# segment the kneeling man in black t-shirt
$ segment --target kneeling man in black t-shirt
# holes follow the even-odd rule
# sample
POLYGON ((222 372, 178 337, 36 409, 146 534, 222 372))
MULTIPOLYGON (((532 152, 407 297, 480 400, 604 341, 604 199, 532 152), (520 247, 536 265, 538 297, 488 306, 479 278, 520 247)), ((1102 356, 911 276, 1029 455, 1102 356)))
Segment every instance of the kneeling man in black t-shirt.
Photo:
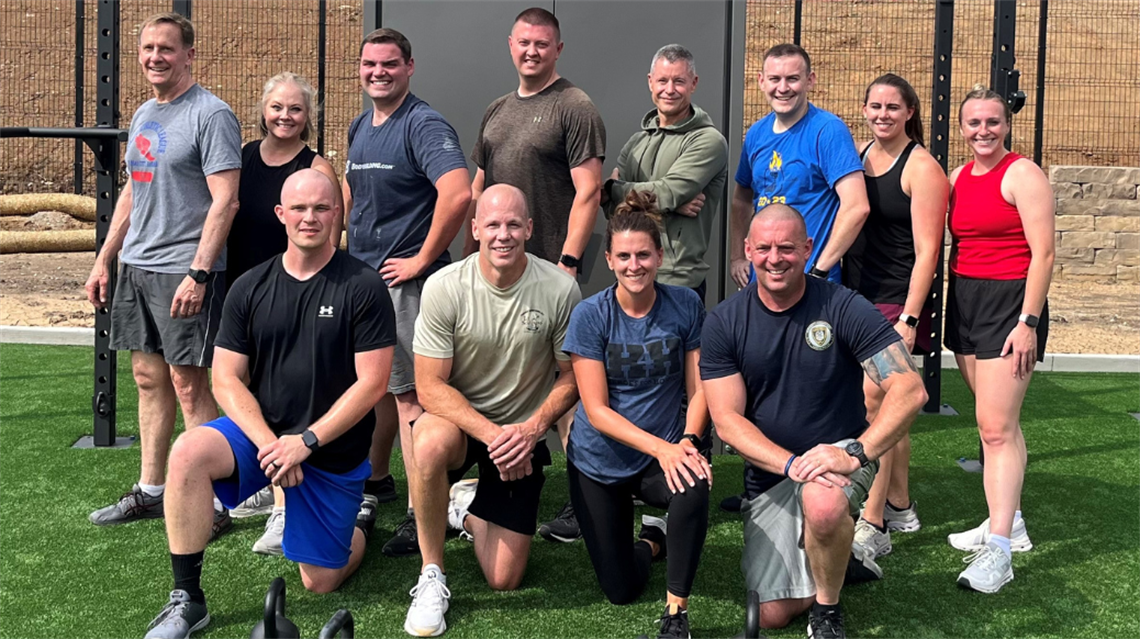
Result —
POLYGON ((200 582, 203 554, 211 530, 213 493, 231 509, 270 483, 284 487, 289 513, 283 536, 284 556, 299 563, 303 583, 311 592, 333 592, 360 564, 376 512, 367 506, 361 511, 364 482, 372 473, 367 456, 374 426, 373 407, 386 393, 396 336, 393 308, 380 273, 334 247, 329 235, 341 213, 332 181, 320 172, 306 168, 286 180, 276 212, 290 240, 286 252, 248 271, 234 283, 225 303, 214 356, 214 395, 227 416, 186 432, 175 443, 171 456, 165 515, 175 584, 168 603, 152 624, 146 638, 181 638, 208 625, 209 619, 200 582))
POLYGON ((850 290, 803 273, 813 245, 800 214, 788 205, 771 204, 753 218, 744 249, 757 274, 757 286, 745 288, 710 312, 704 324, 700 368, 710 412, 721 438, 746 459, 745 546, 742 561, 747 587, 760 593, 762 627, 782 627, 810 607, 809 638, 845 637, 839 598, 852 548, 854 517, 874 478, 879 458, 903 436, 928 396, 900 337, 870 302, 850 290), (867 426, 862 389, 864 372, 887 393, 875 422, 867 426))

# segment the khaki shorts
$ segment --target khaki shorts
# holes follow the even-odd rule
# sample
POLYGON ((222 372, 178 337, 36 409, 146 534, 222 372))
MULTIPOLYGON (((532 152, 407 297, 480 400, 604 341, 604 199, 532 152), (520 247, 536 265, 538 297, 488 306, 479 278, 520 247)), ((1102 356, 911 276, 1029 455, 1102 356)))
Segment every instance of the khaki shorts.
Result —
MULTIPOLYGON (((802 484, 786 479, 753 499, 744 501, 741 510, 744 521, 744 547, 741 565, 747 588, 758 593, 762 602, 815 596, 816 590, 807 555, 803 547, 804 517, 802 503, 802 484)), ((852 483, 844 488, 852 516, 858 516, 859 510, 869 491, 879 466, 878 460, 848 476, 852 483)), ((843 447, 852 440, 846 439, 832 445, 843 447)))
POLYGON ((388 391, 394 395, 415 391, 413 343, 414 335, 414 326, 420 310, 422 291, 426 278, 419 278, 388 289, 395 314, 396 324, 397 342, 394 349, 392 366, 388 391))

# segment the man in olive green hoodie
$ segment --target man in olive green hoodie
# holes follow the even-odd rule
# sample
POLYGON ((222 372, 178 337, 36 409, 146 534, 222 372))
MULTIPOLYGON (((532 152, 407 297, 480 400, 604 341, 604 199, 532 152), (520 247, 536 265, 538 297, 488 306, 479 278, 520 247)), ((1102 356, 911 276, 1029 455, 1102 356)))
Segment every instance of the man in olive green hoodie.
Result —
POLYGON ((677 43, 660 48, 652 59, 648 83, 655 109, 643 118, 641 131, 633 135, 622 149, 612 178, 603 185, 602 199, 607 218, 631 190, 649 191, 655 194, 663 216, 663 235, 664 261, 658 272, 658 282, 692 288, 704 299, 708 264, 704 259, 710 241, 713 219, 724 212, 724 191, 727 178, 728 152, 726 140, 716 128, 708 114, 690 101, 698 83, 694 59, 690 51, 677 43))

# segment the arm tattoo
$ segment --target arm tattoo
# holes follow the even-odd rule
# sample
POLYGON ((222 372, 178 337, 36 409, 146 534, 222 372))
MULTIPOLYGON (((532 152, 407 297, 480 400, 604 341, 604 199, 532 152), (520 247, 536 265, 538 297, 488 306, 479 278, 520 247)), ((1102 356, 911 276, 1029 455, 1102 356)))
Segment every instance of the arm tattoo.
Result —
POLYGON ((912 371, 918 373, 901 340, 892 344, 870 358, 862 362, 862 367, 870 379, 877 385, 881 387, 884 380, 892 375, 912 371))

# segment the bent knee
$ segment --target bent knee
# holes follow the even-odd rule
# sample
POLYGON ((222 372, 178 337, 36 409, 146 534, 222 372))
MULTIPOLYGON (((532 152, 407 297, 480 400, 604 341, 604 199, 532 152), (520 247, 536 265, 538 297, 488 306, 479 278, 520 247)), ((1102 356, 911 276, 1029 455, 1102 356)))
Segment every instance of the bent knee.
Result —
POLYGON ((827 487, 817 484, 806 484, 804 488, 802 498, 804 516, 807 523, 813 528, 819 530, 830 530, 842 524, 845 519, 850 519, 850 507, 847 496, 842 489, 835 487, 827 487))
POLYGON ((504 571, 496 573, 489 573, 485 574, 489 588, 494 591, 512 591, 518 589, 522 582, 525 571, 504 571))
POLYGON ((186 366, 171 366, 171 380, 176 393, 180 399, 195 399, 204 394, 209 394, 210 390, 207 369, 198 367, 186 366))
POLYGON ((328 594, 334 592, 340 585, 342 580, 338 571, 330 569, 319 568, 317 569, 301 570, 302 583, 308 591, 318 594, 328 594))
POLYGON ((203 462, 221 454, 215 435, 222 436, 214 429, 192 429, 184 432, 178 436, 171 448, 169 464, 172 472, 180 468, 204 468, 208 465, 203 462))
POLYGON ((632 603, 637 600, 644 588, 638 587, 634 587, 632 584, 624 583, 619 585, 603 586, 603 592, 609 602, 614 605, 627 605, 632 603))

